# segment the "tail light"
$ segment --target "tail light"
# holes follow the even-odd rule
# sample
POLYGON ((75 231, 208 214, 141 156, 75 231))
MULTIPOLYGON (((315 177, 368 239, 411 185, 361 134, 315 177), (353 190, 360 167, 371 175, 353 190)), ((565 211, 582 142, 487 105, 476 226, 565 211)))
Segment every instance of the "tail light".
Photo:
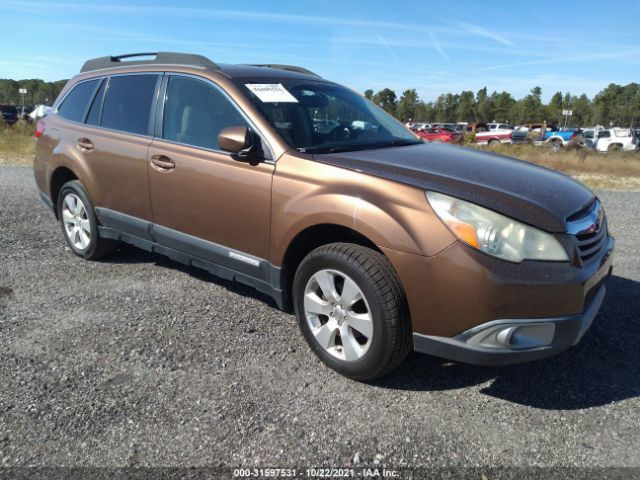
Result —
POLYGON ((575 132, 573 132, 570 138, 573 140, 574 139, 577 137, 577 133, 575 132))
POLYGON ((42 119, 37 123, 35 133, 35 137, 38 138, 44 133, 46 126, 44 119, 42 119))

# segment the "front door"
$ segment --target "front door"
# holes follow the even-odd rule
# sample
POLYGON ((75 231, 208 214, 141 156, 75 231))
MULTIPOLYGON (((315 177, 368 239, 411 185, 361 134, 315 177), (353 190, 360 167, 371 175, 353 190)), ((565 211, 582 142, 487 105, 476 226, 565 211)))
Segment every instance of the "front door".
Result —
POLYGON ((255 166, 234 160, 231 155, 218 149, 218 133, 225 127, 242 125, 250 127, 249 123, 236 106, 220 88, 208 81, 189 76, 168 75, 161 123, 161 135, 154 139, 148 151, 149 169, 149 183, 156 241, 172 248, 186 251, 194 256, 218 262, 223 259, 254 264, 268 257, 272 176, 275 168, 273 162, 263 162, 255 166))

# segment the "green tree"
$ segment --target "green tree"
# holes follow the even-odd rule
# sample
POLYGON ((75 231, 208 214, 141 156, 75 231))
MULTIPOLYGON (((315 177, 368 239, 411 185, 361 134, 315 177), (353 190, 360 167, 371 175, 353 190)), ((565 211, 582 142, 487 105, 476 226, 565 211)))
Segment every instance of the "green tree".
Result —
POLYGON ((456 116, 455 120, 465 122, 473 122, 475 119, 475 102, 474 93, 471 91, 464 91, 460 93, 456 110, 456 116))
POLYGON ((522 101, 522 108, 524 115, 528 116, 527 122, 539 122, 545 119, 544 110, 541 98, 542 94, 542 89, 537 86, 532 89, 530 94, 525 97, 522 101))
POLYGON ((367 89, 364 93, 365 98, 369 99, 367 100, 372 100, 374 93, 375 92, 371 89, 367 89))
POLYGON ((493 109, 487 92, 487 88, 484 87, 478 91, 476 95, 475 110, 475 117, 478 122, 488 122, 493 120, 493 109))
POLYGON ((377 104, 387 112, 393 115, 397 114, 396 113, 397 97, 395 92, 392 89, 386 88, 375 94, 372 98, 373 102, 377 104))
POLYGON ((415 89, 410 89, 403 92, 398 103, 396 107, 396 117, 402 121, 406 121, 410 119, 415 120, 416 116, 416 109, 419 103, 419 100, 417 92, 415 89))
POLYGON ((513 110, 517 102, 513 98, 510 93, 504 91, 499 93, 494 92, 491 97, 494 108, 494 113, 493 115, 495 119, 500 122, 508 122, 515 123, 517 122, 513 110))
POLYGON ((549 103, 546 107, 545 112, 546 110, 545 117, 547 122, 559 125, 563 120, 562 112, 563 108, 563 97, 562 92, 558 91, 551 98, 549 103))

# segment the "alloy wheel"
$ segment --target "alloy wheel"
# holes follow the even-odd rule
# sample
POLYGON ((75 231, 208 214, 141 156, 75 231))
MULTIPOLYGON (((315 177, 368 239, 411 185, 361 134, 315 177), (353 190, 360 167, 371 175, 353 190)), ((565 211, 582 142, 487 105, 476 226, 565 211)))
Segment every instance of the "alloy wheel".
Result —
POLYGON ((307 322, 315 339, 321 347, 334 357, 347 362, 357 361, 365 355, 370 347, 374 332, 373 321, 368 303, 362 291, 355 281, 343 273, 333 269, 323 269, 313 274, 306 284, 304 296, 304 311, 307 322))
POLYGON ((91 227, 86 208, 79 196, 73 193, 69 193, 64 198, 62 208, 62 219, 64 226, 64 230, 71 244, 78 250, 86 250, 89 246, 91 239, 91 227))

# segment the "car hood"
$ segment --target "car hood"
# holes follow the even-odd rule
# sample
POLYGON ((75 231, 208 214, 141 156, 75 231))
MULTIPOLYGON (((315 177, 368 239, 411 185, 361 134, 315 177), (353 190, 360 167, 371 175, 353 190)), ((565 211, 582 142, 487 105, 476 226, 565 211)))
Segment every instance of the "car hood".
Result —
POLYGON ((417 187, 446 194, 478 204, 523 222, 553 233, 566 232, 566 219, 592 202, 595 196, 586 186, 568 176, 534 164, 479 150, 436 143, 425 143, 411 146, 331 154, 314 155, 315 161, 353 170, 417 187))

